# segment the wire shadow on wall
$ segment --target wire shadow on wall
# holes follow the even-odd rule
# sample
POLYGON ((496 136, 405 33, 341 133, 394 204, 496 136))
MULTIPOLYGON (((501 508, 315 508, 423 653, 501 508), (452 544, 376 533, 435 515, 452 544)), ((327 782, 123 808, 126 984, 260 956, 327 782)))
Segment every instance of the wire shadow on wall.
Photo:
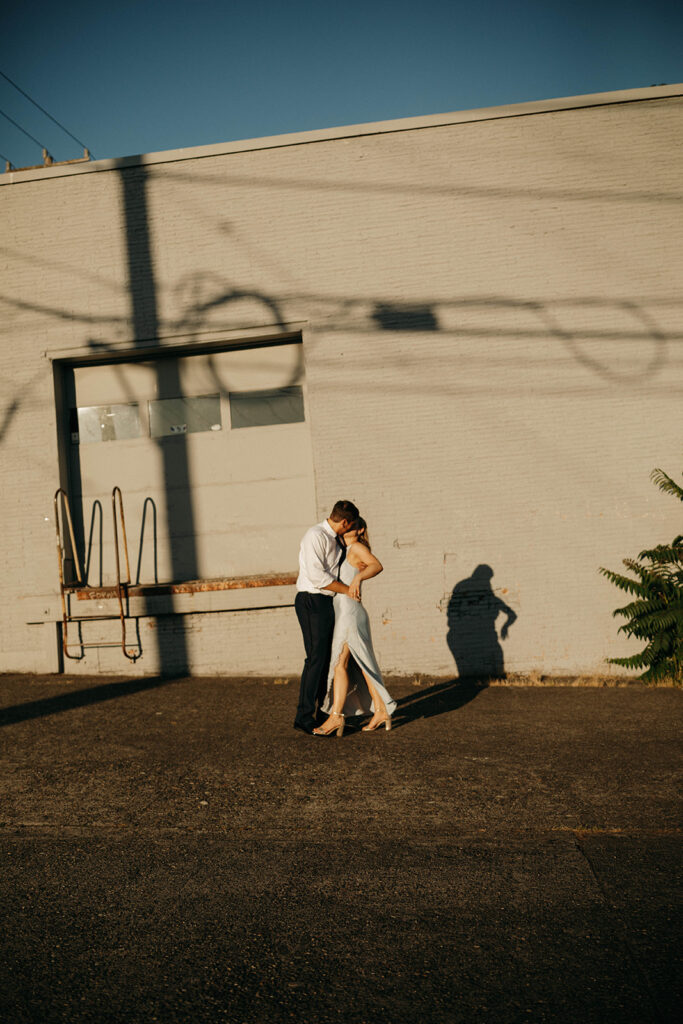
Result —
POLYGON ((447 612, 448 629, 447 642, 456 664, 459 678, 476 680, 480 682, 504 678, 505 672, 503 651, 500 641, 507 638, 509 629, 517 618, 517 614, 493 591, 491 580, 494 574, 492 568, 486 564, 479 564, 470 576, 456 583, 449 600, 447 612), (499 615, 507 616, 498 635, 496 625, 499 615))

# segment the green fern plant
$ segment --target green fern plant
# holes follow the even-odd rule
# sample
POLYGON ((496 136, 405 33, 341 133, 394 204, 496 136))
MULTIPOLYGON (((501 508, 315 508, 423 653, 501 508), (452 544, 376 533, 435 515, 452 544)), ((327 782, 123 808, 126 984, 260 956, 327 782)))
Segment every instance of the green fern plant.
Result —
MULTIPOLYGON (((607 659, 610 663, 636 670, 642 670, 641 679, 651 682, 667 678, 683 684, 683 535, 678 535, 670 545, 660 545, 652 549, 641 551, 637 559, 624 559, 624 564, 636 579, 601 567, 599 571, 620 589, 634 598, 628 604, 615 610, 614 616, 622 616, 627 620, 618 631, 647 643, 644 650, 634 656, 607 659)), ((660 469, 655 469, 650 477, 662 492, 671 494, 683 502, 683 488, 660 469)))

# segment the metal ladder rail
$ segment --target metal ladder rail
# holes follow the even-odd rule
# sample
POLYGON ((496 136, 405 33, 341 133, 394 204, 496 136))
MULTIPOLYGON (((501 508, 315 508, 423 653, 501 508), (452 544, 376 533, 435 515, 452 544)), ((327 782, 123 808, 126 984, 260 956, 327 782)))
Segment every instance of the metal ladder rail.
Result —
POLYGON ((65 657, 78 661, 84 657, 82 639, 80 644, 81 654, 77 656, 69 653, 68 646, 68 622, 72 620, 70 614, 67 610, 64 565, 63 520, 65 515, 67 522, 74 564, 79 585, 83 586, 83 579, 75 539, 68 495, 64 489, 60 487, 54 494, 54 508, 58 562, 63 627, 62 634, 62 646, 65 657), (60 518, 60 494, 61 498, 62 515, 60 518))
POLYGON ((138 650, 127 649, 126 645, 124 599, 123 588, 131 583, 127 540, 121 488, 114 486, 112 493, 112 508, 116 571, 116 590, 119 607, 119 614, 122 632, 121 645, 124 655, 134 662, 141 654, 140 645, 138 640, 138 650), (126 579, 122 582, 121 575, 117 510, 117 498, 118 500, 118 508, 121 519, 121 528, 126 568, 126 579))
POLYGON ((114 487, 112 494, 114 525, 114 535, 116 551, 117 581, 116 591, 119 604, 119 615, 101 615, 73 616, 67 606, 66 595, 67 589, 76 589, 87 586, 84 582, 76 545, 68 495, 63 488, 58 488, 54 497, 55 520, 63 627, 62 638, 62 646, 65 657, 74 660, 82 660, 86 648, 121 647, 126 657, 134 661, 142 654, 138 641, 138 651, 126 649, 125 632, 125 614, 123 594, 124 586, 130 582, 130 571, 122 499, 120 488, 114 487), (115 642, 83 643, 81 631, 81 623, 87 621, 112 621, 118 618, 121 624, 122 634, 121 640, 115 642), (78 585, 66 583, 64 569, 63 520, 65 516, 67 523, 78 585), (121 581, 116 510, 115 504, 117 491, 122 521, 122 526, 127 574, 127 581, 121 581), (78 644, 82 653, 78 655, 69 653, 68 622, 77 622, 79 627, 79 639, 78 644), (63 514, 59 514, 60 505, 59 500, 61 494, 63 514))

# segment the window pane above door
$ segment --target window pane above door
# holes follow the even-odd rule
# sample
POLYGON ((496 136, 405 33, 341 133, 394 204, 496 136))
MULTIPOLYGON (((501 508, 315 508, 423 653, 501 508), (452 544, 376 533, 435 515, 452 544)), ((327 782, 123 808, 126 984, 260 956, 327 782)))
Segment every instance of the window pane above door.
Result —
POLYGON ((233 429, 303 422, 305 418, 304 411, 303 393, 300 385, 280 388, 242 392, 231 392, 229 396, 230 403, 231 425, 233 429))
POLYGON ((139 408, 137 403, 82 407, 71 410, 71 441, 75 444, 85 444, 99 442, 125 440, 141 436, 139 408))
POLYGON ((159 437, 221 430, 222 426, 219 394, 157 400, 149 402, 150 424, 150 437, 159 437))

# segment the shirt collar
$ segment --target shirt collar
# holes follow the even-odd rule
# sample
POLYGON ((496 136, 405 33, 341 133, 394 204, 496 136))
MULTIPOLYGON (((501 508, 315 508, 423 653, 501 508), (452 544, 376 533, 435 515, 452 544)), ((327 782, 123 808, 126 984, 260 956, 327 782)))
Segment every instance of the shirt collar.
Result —
POLYGON ((326 518, 321 524, 323 528, 327 533, 328 535, 332 537, 336 540, 337 539, 337 535, 328 522, 326 518))

